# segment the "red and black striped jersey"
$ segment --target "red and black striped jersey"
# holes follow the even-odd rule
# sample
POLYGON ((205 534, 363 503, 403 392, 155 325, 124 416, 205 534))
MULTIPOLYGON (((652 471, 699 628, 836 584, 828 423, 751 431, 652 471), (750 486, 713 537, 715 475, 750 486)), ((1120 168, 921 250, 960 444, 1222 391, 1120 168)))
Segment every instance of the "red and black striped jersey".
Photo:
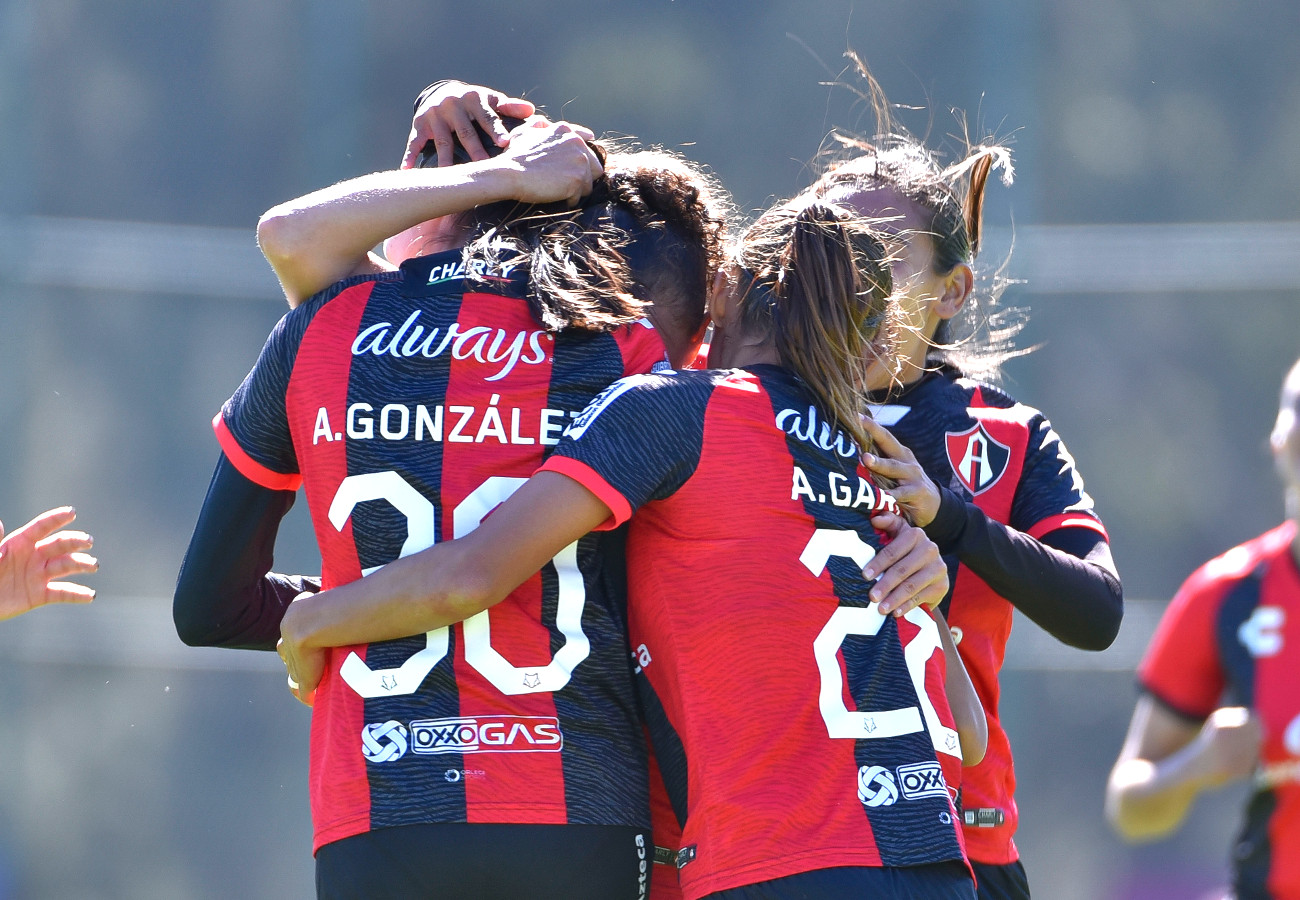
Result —
POLYGON ((622 379, 597 399, 572 426, 544 468, 572 476, 607 503, 615 525, 631 517, 627 554, 630 636, 655 754, 683 832, 677 862, 685 898, 817 869, 845 866, 909 866, 964 858, 953 798, 960 779, 960 748, 943 688, 944 660, 934 619, 921 609, 903 619, 881 616, 870 602, 861 568, 883 544, 869 520, 880 509, 897 509, 893 498, 875 486, 850 438, 829 425, 804 385, 780 366, 753 366, 750 370, 694 371, 622 379))
MULTIPOLYGON (((872 406, 873 416, 909 448, 932 480, 979 507, 988 517, 1036 538, 1062 527, 1084 527, 1106 535, 1069 452, 1042 413, 989 386, 963 378, 949 368, 929 373, 888 404, 872 406)), ((999 717, 1000 689, 998 679, 1013 621, 1013 606, 966 566, 948 561, 953 580, 946 618, 988 718, 988 749, 982 762, 963 771, 962 799, 965 810, 1001 810, 1001 825, 965 827, 966 848, 972 860, 987 864, 1008 864, 1019 858, 1013 838, 1018 823, 1013 759, 1009 739, 999 717)))
MULTIPOLYGON (((626 374, 649 371, 664 360, 663 342, 647 322, 604 334, 544 331, 531 312, 524 281, 515 274, 475 270, 467 280, 459 251, 410 260, 399 272, 345 280, 289 313, 272 332, 253 370, 214 422, 223 451, 247 478, 271 488, 305 489, 322 558, 324 588, 352 581, 394 559, 467 533, 532 473, 558 442, 563 430, 599 391, 626 374)), ((334 649, 316 697, 312 723, 310 783, 316 846, 382 827, 429 821, 648 825, 645 748, 626 645, 625 595, 601 566, 602 555, 622 553, 622 534, 591 535, 570 546, 502 603, 456 626, 401 640, 334 649)))
POLYGON ((1245 900, 1297 900, 1300 896, 1300 677, 1300 575, 1292 549, 1297 533, 1296 523, 1290 521, 1202 565, 1182 586, 1167 609, 1138 671, 1141 685, 1170 709, 1193 720, 1203 720, 1220 705, 1249 706, 1260 719, 1263 735, 1259 764, 1241 833, 1233 853, 1235 897, 1245 900))

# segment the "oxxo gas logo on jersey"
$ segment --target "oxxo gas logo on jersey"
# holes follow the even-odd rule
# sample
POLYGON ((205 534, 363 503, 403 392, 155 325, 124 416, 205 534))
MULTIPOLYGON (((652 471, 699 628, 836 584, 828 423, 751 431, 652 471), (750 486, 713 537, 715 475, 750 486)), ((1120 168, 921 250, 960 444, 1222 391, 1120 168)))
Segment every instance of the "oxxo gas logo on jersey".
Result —
POLYGON ((415 754, 512 752, 559 752, 563 746, 563 739, 558 720, 554 717, 478 716, 414 721, 410 722, 411 750, 415 754))
POLYGON ((408 726, 394 721, 367 724, 362 730, 363 756, 372 763, 390 762, 402 758, 408 751, 422 755, 450 753, 551 752, 560 752, 563 747, 563 737, 557 717, 528 717, 503 715, 449 718, 411 721, 408 726))
POLYGON ((915 799, 931 796, 948 797, 948 790, 939 762, 927 762, 900 766, 895 770, 901 787, 903 796, 908 799, 915 799))
POLYGON ((882 766, 861 766, 857 773, 858 799, 869 808, 894 805, 899 799, 914 800, 929 797, 949 797, 949 792, 939 762, 924 762, 899 766, 892 770, 882 766))
POLYGON ((975 496, 995 486, 1007 469, 1010 457, 1010 448, 992 438, 982 424, 978 423, 971 428, 961 433, 949 432, 945 433, 945 445, 950 465, 961 484, 975 496))

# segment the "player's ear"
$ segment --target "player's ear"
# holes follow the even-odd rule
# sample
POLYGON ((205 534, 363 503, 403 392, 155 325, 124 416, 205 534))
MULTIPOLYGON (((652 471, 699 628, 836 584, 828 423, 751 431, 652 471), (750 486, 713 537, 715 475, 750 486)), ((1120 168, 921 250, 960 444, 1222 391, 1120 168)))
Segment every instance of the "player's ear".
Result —
POLYGON ((942 291, 932 304, 931 310, 940 319, 950 319, 961 311, 973 291, 974 281, 973 271, 969 265, 962 263, 955 266, 942 280, 942 291))
POLYGON ((734 268, 724 267, 715 272, 709 292, 707 304, 707 318, 713 322, 721 324, 729 320, 728 309, 738 281, 738 274, 734 268))

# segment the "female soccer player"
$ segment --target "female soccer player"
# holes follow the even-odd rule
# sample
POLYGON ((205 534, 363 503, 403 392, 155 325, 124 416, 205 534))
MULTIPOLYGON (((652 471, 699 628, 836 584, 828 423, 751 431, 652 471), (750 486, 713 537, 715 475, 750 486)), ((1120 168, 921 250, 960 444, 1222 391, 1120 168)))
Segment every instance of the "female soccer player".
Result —
MULTIPOLYGON (((324 586, 347 582, 380 565, 470 528, 512 480, 528 476, 587 402, 615 378, 693 355, 704 320, 703 297, 721 245, 721 202, 699 170, 668 154, 609 153, 603 166, 582 129, 545 122, 521 127, 500 156, 459 166, 376 173, 310 195, 264 216, 258 236, 290 296, 299 300, 327 279, 349 275, 299 305, 276 327, 254 369, 215 422, 223 452, 178 583, 175 610, 178 630, 189 643, 271 648, 285 607, 306 581, 266 577, 276 528, 299 483, 305 487, 322 553, 324 586), (367 255, 367 248, 414 225, 418 230, 397 249, 399 268, 367 255), (321 251, 351 246, 353 271, 321 267, 321 251), (644 320, 648 299, 670 325, 658 330, 644 320)), ((648 850, 645 752, 628 658, 622 596, 606 589, 598 563, 619 538, 601 535, 579 542, 487 616, 458 628, 341 650, 313 711, 311 789, 321 897, 423 896, 436 889, 452 896, 636 896, 648 850)))
POLYGON ((990 747, 982 763, 963 772, 963 817, 967 850, 976 872, 981 900, 1024 900, 1030 892, 1013 838, 1018 819, 1011 748, 998 714, 998 676, 1016 608, 1065 644, 1091 650, 1104 650, 1116 636, 1122 615, 1122 591, 1103 528, 1073 460, 1043 414, 970 374, 996 375, 1008 334, 984 332, 985 341, 954 333, 952 322, 973 304, 974 262, 979 249, 983 193, 991 169, 1010 163, 1002 148, 982 147, 954 166, 941 170, 928 150, 892 125, 880 90, 863 69, 876 97, 879 131, 888 136, 877 145, 859 141, 852 157, 831 168, 808 190, 810 195, 848 206, 860 214, 887 219, 895 235, 893 268, 898 301, 906 323, 895 368, 876 364, 870 374, 876 422, 867 425, 881 452, 867 462, 875 472, 898 481, 893 493, 948 558, 953 587, 944 607, 960 652, 987 713, 990 747))
MULTIPOLYGON (((744 237, 734 270, 718 279, 709 303, 714 327, 711 363, 735 368, 632 377, 610 386, 571 426, 543 468, 493 511, 512 483, 474 508, 474 531, 387 566, 375 575, 293 603, 283 620, 282 656, 302 691, 329 684, 333 669, 323 648, 396 636, 483 617, 559 550, 590 531, 630 523, 627 552, 630 634, 654 746, 684 833, 676 861, 685 897, 974 897, 953 802, 963 749, 945 693, 941 634, 929 612, 888 596, 876 605, 870 571, 882 543, 872 519, 898 509, 858 462, 859 447, 871 445, 859 417, 866 362, 888 334, 890 279, 883 246, 863 221, 825 203, 781 205, 761 218, 744 237)), ((954 654, 950 682, 973 760, 982 752, 979 704, 954 654)))
POLYGON ((1232 856, 1234 897, 1238 900, 1295 900, 1300 897, 1300 697, 1296 674, 1300 669, 1300 361, 1285 376, 1270 447, 1285 490, 1285 523, 1203 565, 1182 586, 1165 613, 1138 672, 1144 692, 1136 704, 1127 738, 1107 784, 1107 815, 1120 834, 1131 841, 1158 838, 1177 830, 1200 792, 1246 777, 1253 777, 1253 790, 1232 856))
POLYGON ((7 535, 0 523, 0 620, 9 619, 38 607, 54 603, 89 603, 96 593, 88 587, 58 579, 97 572, 99 562, 87 552, 93 547, 93 539, 85 532, 61 530, 76 519, 76 512, 70 507, 60 507, 44 513, 7 535))

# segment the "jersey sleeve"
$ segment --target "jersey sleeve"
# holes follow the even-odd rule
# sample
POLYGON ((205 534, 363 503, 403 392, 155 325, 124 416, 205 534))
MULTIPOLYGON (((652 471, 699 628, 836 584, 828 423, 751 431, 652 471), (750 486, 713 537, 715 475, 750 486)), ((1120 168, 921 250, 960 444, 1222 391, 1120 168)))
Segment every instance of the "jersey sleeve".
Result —
POLYGON ((699 462, 703 440, 703 408, 707 403, 707 391, 694 390, 698 383, 673 375, 638 375, 622 379, 597 396, 565 432, 563 438, 541 469, 567 475, 587 487, 611 510, 612 517, 603 527, 618 527, 645 503, 669 497, 690 478, 699 462))
POLYGON ((275 490, 297 490, 302 481, 287 418, 286 399, 296 346, 290 313, 279 322, 267 340, 255 365, 213 421, 214 431, 225 455, 241 474, 256 484, 275 490))
POLYGON ((1172 710, 1194 719, 1203 719, 1217 707, 1226 683, 1226 677, 1217 649, 1215 625, 1219 606, 1229 586, 1211 577, 1206 566, 1201 568, 1184 583, 1166 610, 1138 670, 1139 684, 1172 710))
POLYGON ((1036 538, 1060 528, 1080 527, 1092 530, 1106 537, 1106 530, 1095 512, 1093 501, 1086 490, 1073 458, 1060 438, 1045 418, 1039 415, 1031 422, 1024 466, 1012 507, 1009 525, 1036 538))

